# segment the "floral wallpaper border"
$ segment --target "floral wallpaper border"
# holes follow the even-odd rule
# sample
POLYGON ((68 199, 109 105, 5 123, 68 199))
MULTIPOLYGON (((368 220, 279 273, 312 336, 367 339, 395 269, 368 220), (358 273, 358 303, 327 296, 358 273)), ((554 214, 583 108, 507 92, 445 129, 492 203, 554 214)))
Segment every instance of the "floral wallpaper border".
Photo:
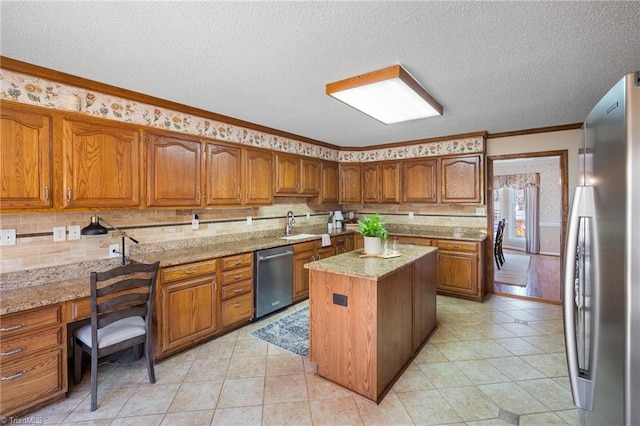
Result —
POLYGON ((363 151, 340 151, 288 138, 282 137, 187 114, 177 111, 93 91, 3 69, 0 69, 0 98, 26 104, 35 105, 60 110, 74 111, 111 120, 159 128, 197 136, 205 137, 334 161, 347 162, 364 162, 484 152, 484 137, 473 137, 413 145, 363 151))

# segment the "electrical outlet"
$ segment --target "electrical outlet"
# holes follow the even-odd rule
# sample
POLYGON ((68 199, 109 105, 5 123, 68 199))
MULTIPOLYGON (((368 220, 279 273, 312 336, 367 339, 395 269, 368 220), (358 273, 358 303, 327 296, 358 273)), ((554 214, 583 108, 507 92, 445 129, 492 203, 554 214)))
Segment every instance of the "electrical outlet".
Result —
POLYGON ((53 240, 54 242, 65 241, 66 239, 66 229, 63 225, 63 227, 54 227, 53 230, 53 240))
POLYGON ((72 225, 68 227, 68 239, 71 240, 80 240, 81 230, 79 225, 72 225))
POLYGON ((409 212, 408 214, 408 218, 410 219, 414 219, 414 212, 409 212))
POLYGON ((310 219, 310 212, 306 212, 306 219, 310 219))
POLYGON ((199 215, 197 214, 193 214, 192 221, 192 230, 197 230, 199 227, 199 215))
POLYGON ((476 215, 481 216, 485 215, 485 209, 482 207, 478 207, 474 210, 476 210, 476 215))
POLYGON ((252 224, 252 218, 253 217, 249 216, 246 218, 246 222, 247 226, 251 226, 252 224))
POLYGON ((112 244, 110 245, 109 246, 109 257, 112 258, 118 257, 120 256, 119 249, 119 245, 117 244, 112 244))
POLYGON ((0 231, 0 246, 16 245, 16 230, 14 229, 4 229, 0 231))

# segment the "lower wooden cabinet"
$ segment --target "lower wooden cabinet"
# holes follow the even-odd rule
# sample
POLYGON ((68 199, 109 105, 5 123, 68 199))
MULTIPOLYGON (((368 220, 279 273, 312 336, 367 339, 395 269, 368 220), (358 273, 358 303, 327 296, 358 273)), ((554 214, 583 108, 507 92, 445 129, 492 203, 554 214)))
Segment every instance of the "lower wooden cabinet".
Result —
POLYGON ((225 257, 221 260, 222 290, 222 328, 227 328, 249 320, 253 317, 254 311, 253 276, 253 252, 242 253, 242 254, 225 257))
POLYGON ((61 305, 52 305, 45 308, 32 310, 0 317, 0 374, 2 378, 2 390, 0 394, 0 418, 5 418, 62 395, 67 390, 66 353, 66 329, 63 327, 61 305))
POLYGON ((453 240, 437 240, 436 244, 439 249, 438 254, 438 271, 437 275, 438 283, 438 292, 442 294, 468 298, 480 301, 484 295, 483 274, 484 268, 484 254, 482 242, 461 241, 453 240))
POLYGON ((292 294, 293 304, 308 297, 309 285, 309 280, 308 271, 304 268, 304 264, 317 260, 317 256, 315 252, 316 248, 316 241, 311 241, 293 245, 293 249, 294 253, 293 258, 293 290, 292 294))
POLYGON ((213 335, 220 330, 219 307, 219 285, 217 281, 217 259, 197 263, 181 265, 162 269, 160 274, 159 301, 157 305, 158 314, 157 355, 160 359, 168 354, 190 346, 213 335))

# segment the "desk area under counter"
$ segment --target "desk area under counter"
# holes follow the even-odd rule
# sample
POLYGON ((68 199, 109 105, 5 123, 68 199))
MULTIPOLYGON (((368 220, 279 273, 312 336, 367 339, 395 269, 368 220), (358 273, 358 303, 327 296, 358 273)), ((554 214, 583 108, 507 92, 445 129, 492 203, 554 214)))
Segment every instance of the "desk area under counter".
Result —
POLYGON ((401 256, 387 259, 359 257, 361 249, 304 265, 309 271, 309 291, 310 329, 309 334, 310 360, 317 364, 317 374, 379 403, 401 373, 411 361, 436 327, 436 262, 437 248, 400 244, 399 249, 401 256))

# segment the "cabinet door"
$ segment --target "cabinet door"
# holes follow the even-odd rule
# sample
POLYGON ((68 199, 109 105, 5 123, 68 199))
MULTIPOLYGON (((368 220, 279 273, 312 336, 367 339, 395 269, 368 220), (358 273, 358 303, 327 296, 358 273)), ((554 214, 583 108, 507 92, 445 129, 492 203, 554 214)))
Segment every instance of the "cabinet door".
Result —
POLYGON ((148 170, 148 194, 147 207, 201 207, 202 165, 202 144, 197 140, 149 132, 147 136, 148 148, 147 154, 148 170))
POLYGON ((169 284, 161 285, 161 337, 160 344, 161 352, 164 352, 191 345, 198 340, 213 334, 219 330, 218 286, 215 277, 208 276, 197 279, 169 284))
POLYGON ((51 187, 52 183, 52 141, 50 127, 50 115, 37 113, 18 108, 7 107, 4 102, 0 108, 0 177, 1 181, 0 190, 0 206, 1 210, 10 209, 46 208, 52 207, 51 187))
POLYGON ((98 207, 113 208, 139 207, 141 203, 141 193, 140 140, 139 131, 128 127, 106 124, 102 122, 63 120, 63 144, 64 160, 63 183, 64 189, 63 208, 94 208, 98 207))
POLYGON ((334 242, 335 251, 336 255, 345 253, 349 251, 353 250, 353 236, 349 235, 341 235, 332 238, 334 242))
POLYGON ((361 181, 362 167, 360 164, 340 164, 339 168, 340 176, 339 182, 340 184, 340 203, 362 203, 361 181))
POLYGON ((245 150, 245 187, 246 195, 244 204, 251 205, 267 205, 273 203, 272 166, 273 160, 273 154, 267 151, 253 150, 245 150))
POLYGON ((300 194, 313 195, 320 193, 321 180, 320 182, 321 177, 320 173, 321 169, 321 163, 317 160, 302 158, 300 161, 300 194))
POLYGON ((308 297, 309 283, 309 272, 304 268, 304 264, 314 261, 316 259, 312 250, 293 254, 293 292, 292 296, 294 301, 298 301, 308 297))
POLYGON ((461 156, 441 159, 441 173, 442 191, 441 202, 481 203, 483 198, 483 178, 482 161, 480 155, 473 155, 469 156, 461 156))
POLYGON ((439 250, 438 253, 438 289, 449 293, 472 296, 476 296, 479 294, 477 269, 478 265, 478 255, 474 253, 451 252, 439 250))
POLYGON ((317 260, 323 259, 334 256, 336 254, 335 247, 331 246, 327 246, 329 247, 324 247, 317 249, 316 254, 317 260))
POLYGON ((320 203, 339 203, 339 178, 338 163, 330 162, 322 162, 322 182, 320 196, 320 203))
POLYGON ((376 203, 380 202, 380 166, 377 164, 364 164, 362 168, 362 203, 376 203))
POLYGON ((300 188, 299 184, 300 180, 300 159, 296 156, 278 153, 275 153, 275 195, 292 194, 297 194, 300 188))
POLYGON ((419 160, 409 160, 403 162, 403 182, 402 201, 405 203, 437 203, 437 193, 436 189, 437 185, 437 159, 419 160))
POLYGON ((380 201, 384 203, 399 203, 401 195, 400 192, 400 167, 399 162, 394 162, 390 163, 382 163, 379 169, 381 185, 380 186, 380 201))
POLYGON ((208 206, 225 205, 240 205, 242 201, 242 189, 241 185, 242 179, 242 164, 241 149, 231 146, 208 143, 206 145, 206 180, 205 184, 206 190, 206 198, 205 203, 208 206))

